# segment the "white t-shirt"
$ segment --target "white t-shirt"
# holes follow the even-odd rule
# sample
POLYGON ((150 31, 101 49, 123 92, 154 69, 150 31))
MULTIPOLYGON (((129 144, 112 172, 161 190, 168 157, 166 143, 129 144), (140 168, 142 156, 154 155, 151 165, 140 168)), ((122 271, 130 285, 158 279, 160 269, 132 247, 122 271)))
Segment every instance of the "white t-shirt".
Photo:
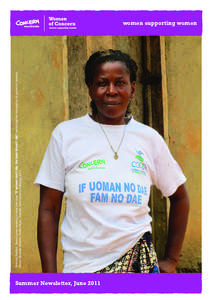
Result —
MULTIPOLYGON (((164 196, 170 196, 175 192, 178 186, 184 183, 186 179, 178 165, 171 155, 169 149, 161 136, 153 129, 136 121, 132 118, 126 126, 124 138, 118 152, 119 158, 115 160, 112 150, 99 124, 88 115, 60 123, 53 132, 40 169, 34 184, 41 184, 64 192, 66 200, 66 211, 61 228, 62 234, 62 242, 64 253, 64 265, 63 272, 77 273, 94 272, 110 264, 129 250, 146 231, 151 231, 149 209, 148 204, 151 185, 155 185, 160 189, 164 196)), ((112 146, 116 151, 122 138, 125 125, 102 125, 112 146)))

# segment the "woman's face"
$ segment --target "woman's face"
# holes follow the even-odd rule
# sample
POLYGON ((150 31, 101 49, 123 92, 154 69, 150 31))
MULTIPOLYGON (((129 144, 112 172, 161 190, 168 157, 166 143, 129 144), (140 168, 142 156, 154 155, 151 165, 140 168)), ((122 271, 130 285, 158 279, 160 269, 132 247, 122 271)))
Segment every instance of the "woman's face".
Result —
POLYGON ((89 88, 89 94, 91 98, 95 103, 98 111, 98 120, 102 123, 107 124, 118 125, 123 123, 124 118, 130 99, 134 98, 135 90, 135 82, 130 82, 130 74, 125 64, 119 61, 113 62, 108 62, 98 65, 94 77, 93 84, 89 88))

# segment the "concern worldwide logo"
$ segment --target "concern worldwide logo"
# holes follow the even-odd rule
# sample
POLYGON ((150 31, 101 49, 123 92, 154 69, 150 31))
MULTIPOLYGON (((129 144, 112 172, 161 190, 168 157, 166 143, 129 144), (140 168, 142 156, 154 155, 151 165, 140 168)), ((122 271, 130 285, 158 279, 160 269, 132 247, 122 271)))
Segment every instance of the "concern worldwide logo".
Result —
POLYGON ((95 159, 97 160, 93 160, 88 162, 82 162, 79 164, 79 168, 82 169, 86 169, 90 170, 95 169, 106 169, 106 163, 104 159, 95 159))
POLYGON ((32 19, 22 20, 18 19, 15 24, 18 26, 20 26, 26 28, 39 28, 40 24, 40 20, 38 19, 32 19))

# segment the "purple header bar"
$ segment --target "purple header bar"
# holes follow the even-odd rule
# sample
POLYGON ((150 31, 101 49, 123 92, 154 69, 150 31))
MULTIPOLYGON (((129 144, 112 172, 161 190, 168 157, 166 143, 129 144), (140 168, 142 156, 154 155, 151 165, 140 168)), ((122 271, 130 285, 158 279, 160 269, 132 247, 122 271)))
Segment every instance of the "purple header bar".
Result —
POLYGON ((149 35, 172 36, 202 36, 202 11, 11 11, 11 36, 62 36, 66 35, 73 36, 102 36, 109 35, 116 36, 120 35, 125 36, 142 36, 149 35))
POLYGON ((91 293, 201 293, 202 289, 201 273, 179 273, 167 274, 163 273, 159 274, 141 274, 125 273, 127 274, 101 273, 97 274, 93 273, 56 273, 58 274, 50 273, 10 273, 10 293, 37 293, 42 294, 49 293, 47 294, 56 293, 80 293, 84 294, 91 293))

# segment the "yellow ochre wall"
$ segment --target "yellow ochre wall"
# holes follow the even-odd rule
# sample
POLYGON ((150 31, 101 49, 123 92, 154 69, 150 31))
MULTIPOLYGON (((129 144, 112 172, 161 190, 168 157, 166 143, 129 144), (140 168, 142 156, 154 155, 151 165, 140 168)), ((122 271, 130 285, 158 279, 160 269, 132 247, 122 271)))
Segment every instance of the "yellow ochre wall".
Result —
MULTIPOLYGON (((17 273, 22 272, 41 272, 36 236, 37 215, 39 200, 39 188, 33 185, 52 131, 59 122, 69 119, 67 57, 66 38, 57 36, 51 37, 27 37, 21 36, 11 38, 11 152, 11 272, 17 273)), ((181 270, 199 272, 198 267, 201 261, 201 159, 200 155, 201 141, 200 133, 201 121, 200 103, 201 95, 201 37, 166 37, 166 47, 167 79, 169 119, 168 125, 169 135, 169 146, 172 153, 181 166, 188 179, 187 184, 191 200, 191 210, 188 228, 179 266, 181 270)), ((59 242, 58 259, 58 272, 62 272, 62 250, 59 242)), ((87 48, 90 42, 87 38, 87 48)))

